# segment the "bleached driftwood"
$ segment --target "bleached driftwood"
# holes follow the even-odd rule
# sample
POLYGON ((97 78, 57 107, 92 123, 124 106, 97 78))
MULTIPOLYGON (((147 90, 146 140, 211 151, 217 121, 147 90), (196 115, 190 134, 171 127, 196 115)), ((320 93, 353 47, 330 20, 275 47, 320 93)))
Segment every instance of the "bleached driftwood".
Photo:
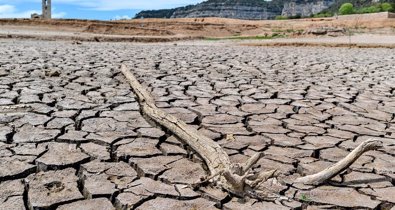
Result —
MULTIPOLYGON (((220 145, 211 139, 201 134, 194 128, 170 114, 163 111, 156 107, 155 102, 151 96, 129 70, 125 65, 121 65, 121 71, 129 82, 132 89, 136 95, 143 115, 163 127, 167 129, 175 135, 182 141, 189 146, 203 159, 209 170, 211 175, 209 178, 218 186, 229 192, 241 197, 252 197, 265 200, 266 193, 259 189, 260 184, 277 175, 276 170, 270 171, 253 172, 251 169, 262 157, 264 153, 258 153, 254 155, 246 162, 241 164, 237 163, 231 163, 228 155, 220 145)), ((333 166, 319 173, 297 179, 295 182, 312 185, 319 185, 330 179, 340 173, 354 162, 365 152, 371 150, 376 149, 382 145, 381 141, 373 140, 368 140, 360 145, 344 159, 333 166)))
POLYGON ((24 104, 21 105, 17 104, 19 105, 4 106, 0 106, 0 114, 12 113, 16 113, 25 112, 31 111, 32 107, 28 105, 24 105, 24 104))
POLYGON ((346 169, 351 165, 361 156, 366 152, 368 151, 377 149, 383 146, 382 141, 372 140, 371 139, 366 141, 361 144, 356 148, 348 155, 343 159, 338 162, 332 166, 316 174, 303 177, 297 179, 295 182, 310 185, 319 185, 332 178, 339 174, 346 169))

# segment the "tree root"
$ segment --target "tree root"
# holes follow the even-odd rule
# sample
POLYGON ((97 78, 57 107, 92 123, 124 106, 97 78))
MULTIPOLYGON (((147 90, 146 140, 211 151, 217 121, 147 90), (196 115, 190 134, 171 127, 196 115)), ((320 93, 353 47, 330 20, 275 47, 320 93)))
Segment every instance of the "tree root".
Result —
MULTIPOLYGON (((209 170, 211 175, 205 182, 212 180, 214 184, 235 195, 241 197, 249 197, 261 200, 272 200, 280 198, 280 195, 276 196, 266 192, 260 188, 260 185, 270 179, 278 176, 277 170, 256 172, 251 169, 263 156, 263 153, 258 153, 252 156, 249 160, 242 164, 236 163, 231 163, 228 155, 220 145, 211 139, 201 134, 195 129, 184 122, 156 107, 155 102, 151 96, 128 69, 125 65, 121 65, 121 71, 128 81, 133 91, 136 95, 139 103, 142 114, 161 126, 165 127, 182 141, 193 149, 203 159, 209 170)), ((327 181, 340 173, 346 169, 358 159, 365 152, 376 149, 382 146, 382 142, 375 140, 368 140, 360 145, 345 158, 334 165, 316 174, 299 178, 294 183, 301 183, 309 185, 319 185, 327 181)))

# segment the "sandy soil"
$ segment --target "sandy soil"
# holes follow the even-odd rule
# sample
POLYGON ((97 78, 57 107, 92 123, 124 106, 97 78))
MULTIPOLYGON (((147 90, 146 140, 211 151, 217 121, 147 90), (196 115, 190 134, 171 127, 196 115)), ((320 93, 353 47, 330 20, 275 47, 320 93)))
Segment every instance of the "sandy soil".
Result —
POLYGON ((395 35, 369 34, 356 34, 349 36, 329 37, 325 36, 315 37, 306 37, 288 38, 284 38, 268 40, 258 40, 260 41, 252 40, 246 40, 235 42, 242 45, 253 46, 314 46, 337 47, 346 47, 369 48, 395 48, 395 35))
POLYGON ((15 19, 0 19, 0 30, 13 29, 23 30, 27 29, 31 30, 64 32, 112 35, 140 36, 183 37, 210 37, 245 36, 251 36, 277 33, 278 34, 295 35, 307 29, 323 27, 332 27, 352 29, 359 32, 381 34, 395 34, 395 19, 353 20, 338 20, 333 18, 311 19, 289 20, 275 21, 277 20, 253 21, 216 18, 200 18, 190 19, 152 19, 119 21, 102 21, 80 20, 59 20, 61 19, 47 20, 15 19))
POLYGON ((162 36, 158 35, 151 36, 137 35, 128 35, 110 34, 83 32, 67 30, 56 30, 52 28, 48 28, 36 26, 21 26, 7 25, 0 28, 0 38, 25 39, 46 40, 50 41, 59 40, 89 41, 93 41, 100 42, 98 41, 117 42, 163 42, 183 40, 195 39, 200 37, 191 37, 180 35, 166 35, 162 36))
POLYGON ((237 45, 260 46, 316 46, 339 47, 378 47, 395 48, 395 35, 389 34, 376 34, 366 33, 355 34, 348 36, 328 37, 330 36, 309 36, 307 37, 299 36, 287 38, 281 38, 265 40, 225 40, 210 41, 208 40, 202 40, 203 37, 197 37, 180 35, 170 36, 148 36, 138 35, 139 36, 103 34, 83 32, 61 31, 56 31, 38 27, 30 26, 5 26, 0 29, 0 38, 17 38, 47 40, 68 40, 91 41, 142 42, 161 42, 166 41, 170 42, 186 40, 183 44, 190 45, 206 45, 208 41, 213 45, 237 45), (190 40, 197 39, 194 41, 190 40))

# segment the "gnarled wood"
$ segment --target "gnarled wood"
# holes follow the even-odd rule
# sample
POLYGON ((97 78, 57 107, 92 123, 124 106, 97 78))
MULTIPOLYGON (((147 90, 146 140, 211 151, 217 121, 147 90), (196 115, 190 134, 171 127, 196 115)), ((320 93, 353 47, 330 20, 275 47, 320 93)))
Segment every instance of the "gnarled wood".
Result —
MULTIPOLYGON (((210 172, 210 177, 204 181, 212 179, 217 185, 230 192, 243 197, 248 196, 260 199, 273 199, 273 197, 265 197, 265 192, 261 193, 262 192, 259 188, 260 184, 277 175, 277 170, 267 172, 263 171, 257 172, 252 172, 251 168, 261 159, 264 153, 258 153, 254 155, 244 164, 232 164, 227 154, 220 145, 211 139, 201 134, 195 129, 189 126, 184 122, 156 107, 155 103, 151 96, 128 69, 125 65, 121 65, 121 71, 129 82, 133 91, 137 96, 142 114, 152 120, 159 125, 164 127, 174 134, 182 141, 191 147, 194 151, 198 153, 205 162, 210 172)), ((376 149, 382 145, 381 141, 373 140, 368 140, 359 146, 344 159, 337 163, 333 166, 319 173, 297 179, 295 182, 307 184, 318 185, 334 177, 352 164, 364 153, 370 150, 376 149)))
POLYGON ((318 173, 311 175, 299 178, 294 182, 297 183, 302 183, 308 185, 319 185, 334 177, 339 174, 350 166, 362 155, 366 152, 368 151, 377 149, 383 146, 383 143, 380 141, 371 139, 366 141, 361 144, 356 148, 348 155, 343 159, 338 162, 332 166, 318 173))
POLYGON ((4 106, 0 106, 0 114, 7 113, 19 113, 24 112, 31 111, 32 106, 21 104, 23 105, 18 105, 4 106))
POLYGON ((209 168, 211 174, 215 174, 230 167, 231 163, 227 154, 216 142, 201 134, 195 129, 189 126, 184 122, 169 114, 157 108, 154 101, 150 95, 130 72, 125 65, 122 65, 121 71, 129 81, 132 88, 138 99, 143 114, 162 126, 166 128, 176 135, 187 144, 203 158, 209 168))
MULTIPOLYGON (((125 65, 121 65, 121 71, 129 82, 133 91, 137 96, 141 111, 144 115, 173 133, 181 140, 192 148, 196 152, 200 155, 205 162, 209 170, 213 180, 221 187, 226 190, 240 196, 245 196, 247 184, 250 183, 257 185, 256 180, 265 181, 265 177, 270 178, 271 176, 264 175, 263 173, 259 175, 253 180, 251 180, 251 174, 249 172, 251 168, 263 155, 262 153, 258 153, 250 158, 245 164, 232 164, 227 154, 220 145, 211 139, 201 134, 195 129, 189 126, 184 122, 169 114, 157 108, 154 101, 150 95, 129 70, 125 65)), ((275 173, 269 172, 271 174, 275 173)))

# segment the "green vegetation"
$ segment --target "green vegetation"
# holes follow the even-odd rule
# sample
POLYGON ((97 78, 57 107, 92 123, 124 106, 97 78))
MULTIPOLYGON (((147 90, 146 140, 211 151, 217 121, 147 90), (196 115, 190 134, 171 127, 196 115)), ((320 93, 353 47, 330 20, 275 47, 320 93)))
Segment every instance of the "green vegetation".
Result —
POLYGON ((394 6, 392 4, 388 3, 381 3, 383 4, 378 3, 368 7, 363 7, 356 10, 355 11, 356 14, 372 13, 383 12, 393 12, 394 10, 394 6))
POLYGON ((273 35, 257 36, 236 36, 230 37, 212 38, 206 38, 203 40, 212 41, 229 40, 265 40, 277 38, 282 38, 286 36, 284 35, 278 34, 276 33, 271 34, 273 35))
POLYGON ((275 20, 286 20, 289 18, 285 16, 277 16, 276 15, 275 20))
POLYGON ((380 8, 380 12, 383 11, 395 12, 392 8, 395 8, 395 0, 378 0, 380 1, 376 3, 375 4, 373 0, 334 0, 334 3, 328 8, 320 13, 324 13, 339 14, 339 9, 342 5, 346 3, 350 3, 353 5, 354 9, 353 13, 356 14, 361 14, 374 11, 372 7, 370 10, 364 9, 361 8, 368 8, 374 6, 374 7, 378 7, 380 8), (360 11, 363 10, 365 11, 360 11))
POLYGON ((394 6, 389 3, 382 3, 381 6, 382 11, 387 11, 391 12, 394 11, 394 6))
POLYGON ((330 12, 322 12, 320 13, 311 15, 311 18, 321 18, 330 17, 334 16, 334 14, 330 12))
POLYGON ((309 197, 305 194, 302 194, 300 200, 304 202, 310 202, 311 201, 309 197))
POLYGON ((390 3, 386 2, 384 3, 376 3, 368 6, 356 8, 350 3, 345 3, 340 7, 339 12, 340 15, 357 14, 375 13, 382 12, 390 12, 394 11, 394 5, 390 3))
POLYGON ((284 29, 286 30, 280 29, 275 28, 271 30, 274 34, 290 34, 301 33, 305 30, 301 29, 297 30, 291 29, 284 29))
POLYGON ((296 15, 294 16, 276 16, 275 18, 276 20, 280 20, 295 19, 299 19, 303 17, 300 15, 296 15))
POLYGON ((357 9, 356 8, 354 12, 353 10, 353 13, 358 14, 374 13, 382 12, 380 11, 382 10, 378 7, 374 6, 369 6, 371 7, 365 7, 357 9))
MULTIPOLYGON (((314 14, 309 17, 312 18, 317 18, 332 17, 333 15, 333 13, 327 12, 321 12, 323 13, 314 14)), ((275 20, 281 20, 296 19, 305 18, 307 17, 303 17, 299 15, 295 15, 297 16, 289 16, 291 17, 283 16, 277 16, 276 15, 275 20)))
POLYGON ((345 3, 342 5, 341 6, 339 10, 339 14, 342 15, 352 14, 354 13, 354 9, 353 4, 349 3, 345 3))
MULTIPOLYGON (((319 18, 332 17, 333 15, 333 13, 327 12, 321 12, 323 13, 314 14, 309 17, 312 18, 319 18)), ((276 15, 275 20, 281 20, 296 19, 305 18, 307 17, 303 17, 299 15, 295 15, 297 16, 289 16, 291 17, 283 16, 277 16, 276 15)))

